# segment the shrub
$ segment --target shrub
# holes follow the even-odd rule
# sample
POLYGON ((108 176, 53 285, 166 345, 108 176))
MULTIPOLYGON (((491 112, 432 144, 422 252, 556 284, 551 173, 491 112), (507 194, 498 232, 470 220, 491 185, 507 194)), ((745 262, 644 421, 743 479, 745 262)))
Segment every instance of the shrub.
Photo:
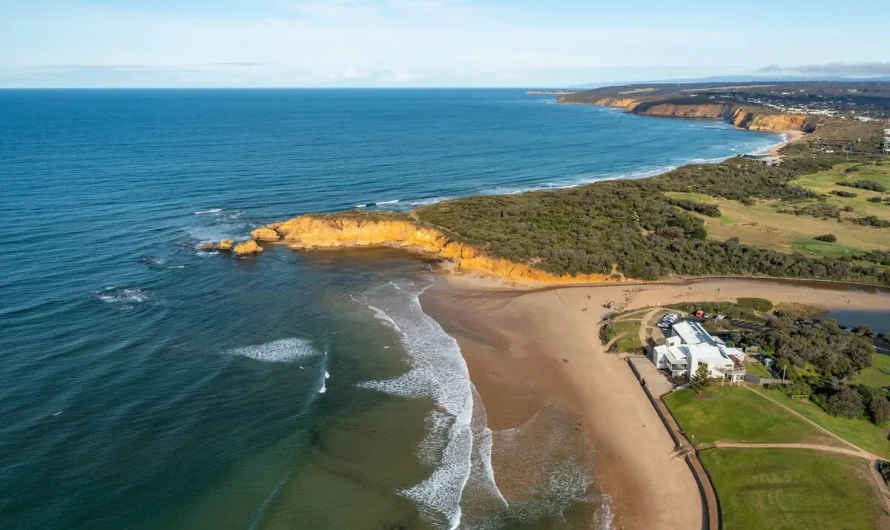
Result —
POLYGON ((883 201, 882 197, 876 196, 875 197, 871 197, 867 199, 868 202, 879 203, 883 202, 883 201))
POLYGON ((834 190, 830 192, 832 193, 831 194, 841 197, 848 198, 854 198, 858 196, 856 193, 839 190, 834 190))
POLYGON ((878 424, 886 422, 890 417, 890 403, 885 396, 875 395, 869 404, 869 414, 873 423, 878 424))
POLYGON ((837 241, 837 237, 833 234, 827 234, 823 235, 817 236, 814 239, 816 240, 833 243, 837 241))
POLYGON ((682 209, 702 214, 711 217, 721 217, 721 211, 717 205, 696 202, 691 200, 679 199, 670 199, 670 203, 682 209))
POLYGON ((737 304, 739 305, 763 313, 771 312, 773 308, 773 304, 770 300, 759 298, 737 298, 737 304))
POLYGON ((854 219, 853 222, 860 225, 865 226, 869 226, 879 228, 886 228, 890 227, 890 221, 885 220, 872 215, 873 216, 868 216, 854 219))
POLYGON ((865 411, 860 395, 857 391, 849 387, 842 387, 839 391, 830 397, 827 402, 827 411, 834 415, 853 419, 861 417, 865 411))
POLYGON ((886 192, 886 187, 880 183, 874 181, 864 180, 858 180, 853 182, 836 182, 837 185, 873 191, 880 192, 886 192))

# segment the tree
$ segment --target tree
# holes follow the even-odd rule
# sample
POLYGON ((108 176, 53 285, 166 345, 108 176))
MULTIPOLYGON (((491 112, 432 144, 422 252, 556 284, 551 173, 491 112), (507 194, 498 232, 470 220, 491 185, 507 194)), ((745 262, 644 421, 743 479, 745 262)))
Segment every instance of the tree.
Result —
POLYGON ((849 387, 843 387, 828 399, 828 411, 835 416, 841 416, 852 419, 861 417, 864 412, 864 407, 859 393, 855 390, 849 387))
POLYGON ((890 403, 885 396, 875 395, 869 404, 869 413, 874 424, 880 424, 890 419, 890 403))
POLYGON ((695 391, 696 395, 700 395, 703 390, 709 386, 711 382, 707 366, 704 364, 700 363, 697 368, 690 381, 690 388, 695 391))

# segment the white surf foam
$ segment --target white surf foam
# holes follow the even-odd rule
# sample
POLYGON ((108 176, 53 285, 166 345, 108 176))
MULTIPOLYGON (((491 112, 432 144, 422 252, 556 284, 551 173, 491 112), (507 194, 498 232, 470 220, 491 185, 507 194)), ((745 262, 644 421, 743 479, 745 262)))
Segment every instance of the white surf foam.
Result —
POLYGON ((419 199, 408 203, 412 206, 422 206, 434 204, 447 200, 449 200, 449 197, 435 197, 433 198, 423 199, 419 199))
POLYGON ((267 362, 281 363, 292 362, 310 357, 317 356, 320 352, 314 348, 310 340, 299 338, 288 338, 257 345, 252 345, 233 349, 226 351, 226 354, 246 357, 260 361, 267 362))
MULTIPOLYGON (((472 425, 474 405, 472 388, 467 367, 456 341, 444 332, 436 322, 422 311, 418 296, 426 287, 414 292, 388 284, 380 285, 383 302, 378 302, 384 309, 368 304, 375 317, 399 333, 400 340, 411 361, 411 368, 408 373, 391 380, 360 383, 360 387, 412 398, 432 398, 439 405, 427 418, 428 431, 418 450, 419 458, 430 465, 437 466, 429 478, 399 493, 415 502, 424 516, 432 520, 446 519, 449 529, 458 528, 461 520, 461 499, 472 470, 474 437, 472 425)), ((490 488, 497 489, 491 474, 490 488)))
POLYGON ((379 206, 383 205, 387 205, 399 203, 401 201, 397 199, 396 200, 382 201, 376 202, 375 204, 379 206))
POLYGON ((200 215, 216 213, 222 212, 223 208, 213 208, 215 209, 210 209, 201 211, 197 211, 193 212, 195 216, 196 215, 200 215))
POLYGON ((94 298, 107 303, 122 303, 127 304, 147 302, 151 297, 145 290, 137 288, 125 288, 107 287, 101 291, 94 293, 94 298))

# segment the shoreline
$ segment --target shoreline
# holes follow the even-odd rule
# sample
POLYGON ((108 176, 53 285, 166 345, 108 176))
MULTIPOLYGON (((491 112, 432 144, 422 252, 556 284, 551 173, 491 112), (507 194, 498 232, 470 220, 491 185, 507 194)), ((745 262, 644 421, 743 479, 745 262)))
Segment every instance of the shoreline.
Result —
MULTIPOLYGON (((699 490, 685 461, 670 457, 675 446, 622 356, 604 352, 598 338, 598 323, 607 311, 601 305, 609 300, 621 300, 624 311, 687 301, 727 301, 742 297, 760 296, 777 302, 795 302, 835 309, 890 310, 890 297, 885 292, 869 293, 852 288, 837 290, 766 280, 701 279, 690 282, 611 285, 557 286, 534 290, 505 286, 503 282, 451 275, 438 277, 435 285, 420 296, 422 308, 456 339, 487 413, 489 426, 495 432, 520 426, 548 403, 556 404, 577 421, 594 461, 597 487, 611 498, 612 528, 633 529, 685 529, 702 527, 702 505, 699 490)), ((494 477, 498 481, 501 465, 493 458, 494 477)))

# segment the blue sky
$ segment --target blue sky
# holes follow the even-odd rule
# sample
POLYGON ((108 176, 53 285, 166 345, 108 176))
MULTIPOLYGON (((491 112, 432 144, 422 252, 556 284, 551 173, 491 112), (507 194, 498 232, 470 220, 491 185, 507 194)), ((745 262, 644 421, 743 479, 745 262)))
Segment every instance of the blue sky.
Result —
POLYGON ((668 78, 755 73, 767 67, 771 73, 890 74, 890 16, 886 3, 870 0, 841 2, 785 0, 734 2, 707 2, 695 0, 616 2, 581 1, 415 0, 0 0, 0 87, 198 87, 205 86, 312 87, 340 86, 395 87, 440 86, 555 87, 668 78))

